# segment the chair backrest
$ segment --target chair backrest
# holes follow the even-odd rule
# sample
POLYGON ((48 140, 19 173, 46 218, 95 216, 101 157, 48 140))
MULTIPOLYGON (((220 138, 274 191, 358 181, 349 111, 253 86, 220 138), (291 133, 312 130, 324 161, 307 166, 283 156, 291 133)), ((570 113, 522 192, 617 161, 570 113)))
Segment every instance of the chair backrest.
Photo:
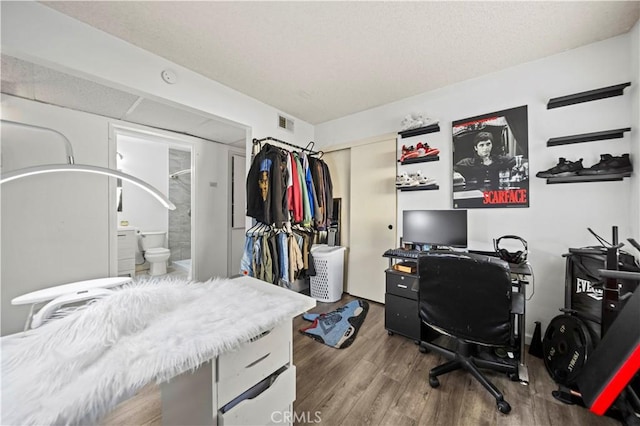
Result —
POLYGON ((472 342, 489 345, 507 345, 511 335, 511 303, 512 287, 508 263, 496 257, 456 252, 442 251, 440 252, 429 252, 420 256, 418 261, 419 277, 419 299, 420 317, 423 322, 453 336, 472 342))

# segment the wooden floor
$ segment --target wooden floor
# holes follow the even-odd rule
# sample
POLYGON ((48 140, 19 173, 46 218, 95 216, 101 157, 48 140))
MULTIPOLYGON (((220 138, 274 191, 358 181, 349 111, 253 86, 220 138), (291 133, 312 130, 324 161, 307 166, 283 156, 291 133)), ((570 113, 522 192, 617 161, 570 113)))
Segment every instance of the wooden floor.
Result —
MULTIPOLYGON (((354 342, 350 347, 340 350, 328 347, 296 331, 308 324, 300 317, 294 318, 294 363, 297 369, 297 397, 294 406, 296 424, 355 425, 388 425, 392 426, 413 425, 581 425, 620 425, 611 418, 595 416, 583 407, 566 405, 555 400, 550 393, 556 389, 540 358, 528 357, 530 384, 525 386, 500 373, 486 373, 502 392, 512 407, 511 413, 507 415, 498 412, 494 398, 469 374, 459 370, 440 377, 440 388, 432 389, 428 384, 428 371, 445 360, 433 353, 422 354, 413 341, 397 335, 389 336, 384 328, 384 305, 371 302, 369 313, 354 342)), ((104 420, 103 424, 118 425, 161 425, 159 388, 154 385, 146 388, 137 396, 119 406, 104 420)), ((328 312, 354 298, 346 294, 341 301, 331 304, 320 303, 312 312, 328 312)))

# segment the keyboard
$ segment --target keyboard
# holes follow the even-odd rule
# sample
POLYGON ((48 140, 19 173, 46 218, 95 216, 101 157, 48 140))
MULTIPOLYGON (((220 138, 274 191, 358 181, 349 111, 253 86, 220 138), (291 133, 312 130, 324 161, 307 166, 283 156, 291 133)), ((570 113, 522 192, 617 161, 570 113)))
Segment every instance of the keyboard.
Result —
POLYGON ((399 248, 395 249, 389 249, 384 252, 383 257, 391 257, 411 259, 417 259, 421 252, 418 250, 409 250, 399 248))

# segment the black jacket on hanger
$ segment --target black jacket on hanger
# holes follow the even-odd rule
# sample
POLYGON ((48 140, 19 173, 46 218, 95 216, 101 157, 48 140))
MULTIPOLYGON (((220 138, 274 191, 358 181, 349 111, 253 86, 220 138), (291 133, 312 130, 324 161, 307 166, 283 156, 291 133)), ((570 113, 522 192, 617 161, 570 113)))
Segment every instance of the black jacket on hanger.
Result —
POLYGON ((255 157, 249 171, 246 184, 247 194, 247 216, 253 217, 260 222, 282 227, 287 219, 286 180, 287 182, 286 152, 270 144, 266 144, 255 157))

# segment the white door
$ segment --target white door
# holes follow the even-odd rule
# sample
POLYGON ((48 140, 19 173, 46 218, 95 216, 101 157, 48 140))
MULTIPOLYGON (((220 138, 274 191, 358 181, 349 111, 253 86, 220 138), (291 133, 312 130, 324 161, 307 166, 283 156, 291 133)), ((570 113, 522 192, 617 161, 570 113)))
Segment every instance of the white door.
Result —
POLYGON ((383 141, 351 148, 351 186, 349 268, 347 291, 351 295, 382 303, 384 303, 385 285, 385 270, 388 266, 388 259, 381 257, 387 249, 396 247, 396 190, 395 186, 396 162, 396 139, 391 139, 383 141))

